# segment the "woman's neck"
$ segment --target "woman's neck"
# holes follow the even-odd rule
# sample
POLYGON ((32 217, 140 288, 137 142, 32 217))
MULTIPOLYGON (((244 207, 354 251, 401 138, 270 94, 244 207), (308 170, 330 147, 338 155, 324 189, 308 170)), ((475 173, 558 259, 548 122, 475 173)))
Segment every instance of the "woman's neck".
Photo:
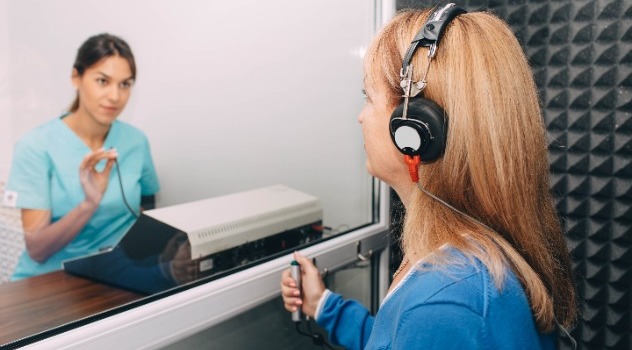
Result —
POLYGON ((406 183, 395 184, 391 184, 391 186, 398 196, 405 209, 410 207, 409 203, 413 196, 413 191, 419 191, 415 182, 410 181, 406 183))
POLYGON ((96 150, 102 147, 108 132, 109 132, 110 126, 100 125, 87 116, 82 115, 79 111, 76 111, 69 114, 69 115, 62 119, 71 130, 92 150, 96 150))

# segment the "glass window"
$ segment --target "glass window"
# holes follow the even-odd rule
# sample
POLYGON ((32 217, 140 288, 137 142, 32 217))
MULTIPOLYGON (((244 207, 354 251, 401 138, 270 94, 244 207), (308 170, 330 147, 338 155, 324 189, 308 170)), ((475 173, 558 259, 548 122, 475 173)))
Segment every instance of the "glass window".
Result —
MULTIPOLYGON (((390 1, 314 1, 307 6, 291 0, 222 2, 204 0, 183 5, 169 0, 155 0, 151 5, 115 0, 105 6, 97 0, 72 0, 55 3, 39 0, 8 0, 0 3, 0 43, 7 49, 0 53, 0 105, 0 182, 6 182, 11 164, 13 143, 24 133, 63 114, 75 96, 69 77, 78 46, 91 35, 107 32, 123 37, 134 51, 138 73, 130 101, 119 119, 141 129, 148 137, 161 186, 156 209, 145 212, 118 244, 86 257, 100 272, 114 268, 114 277, 123 270, 134 284, 74 270, 72 275, 60 271, 48 276, 0 284, 3 295, 0 313, 14 321, 16 332, 3 332, 0 344, 22 345, 47 339, 70 334, 79 327, 100 327, 117 321, 110 317, 134 310, 139 316, 146 307, 155 311, 160 300, 169 299, 164 305, 189 305, 177 297, 188 298, 205 285, 204 293, 222 296, 224 285, 232 275, 246 276, 250 285, 265 284, 267 294, 274 293, 270 281, 277 276, 290 252, 301 248, 318 255, 319 245, 328 242, 332 266, 350 262, 348 248, 384 230, 387 223, 385 189, 366 173, 362 136, 357 116, 362 106, 362 56, 390 1), (280 186, 317 202, 316 217, 249 240, 245 239, 205 256, 189 256, 195 264, 195 275, 178 280, 169 267, 176 254, 164 259, 166 246, 183 239, 193 248, 190 231, 165 218, 165 211, 185 209, 192 203, 251 193, 280 186), (92 306, 32 323, 20 313, 21 305, 32 307, 57 300, 72 301, 62 295, 64 286, 80 286, 85 292, 79 298, 92 306), (171 284, 156 284, 153 272, 169 276, 171 284), (162 236, 160 255, 150 246, 160 240, 154 236, 162 236), (5 298, 9 289, 23 304, 5 298), (128 247, 143 248, 130 255, 128 247)), ((220 229, 230 233, 241 228, 235 223, 228 223, 220 229)), ((370 241, 357 251, 366 254, 374 245, 370 241)), ((77 335, 76 343, 88 341, 77 335)))

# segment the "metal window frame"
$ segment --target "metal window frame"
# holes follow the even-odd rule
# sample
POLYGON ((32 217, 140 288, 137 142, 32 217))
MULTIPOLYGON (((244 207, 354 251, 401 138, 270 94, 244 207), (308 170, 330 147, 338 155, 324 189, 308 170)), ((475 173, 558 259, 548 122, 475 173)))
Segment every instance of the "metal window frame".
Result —
MULTIPOLYGON (((289 266, 291 255, 287 255, 216 280, 134 308, 45 339, 26 346, 25 349, 105 349, 110 350, 113 346, 137 349, 151 349, 167 345, 215 325, 279 296, 280 273, 289 266)), ((389 187, 381 183, 378 190, 379 196, 379 221, 373 224, 304 249, 300 253, 315 259, 319 269, 332 271, 358 260, 358 247, 361 247, 362 255, 377 254, 387 248, 387 233, 389 226, 390 216, 389 187)), ((380 257, 380 273, 387 270, 388 260, 383 253, 380 257)), ((382 297, 387 279, 381 278, 379 290, 382 297)))

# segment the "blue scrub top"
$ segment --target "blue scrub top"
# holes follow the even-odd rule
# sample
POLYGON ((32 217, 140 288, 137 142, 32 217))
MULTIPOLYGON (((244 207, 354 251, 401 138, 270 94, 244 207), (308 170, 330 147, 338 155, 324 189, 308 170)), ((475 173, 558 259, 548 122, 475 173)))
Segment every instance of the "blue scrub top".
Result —
MULTIPOLYGON (((79 167, 84 157, 92 151, 65 123, 62 116, 46 123, 32 130, 20 138, 16 143, 8 182, 5 188, 5 193, 11 193, 14 206, 19 208, 51 210, 52 223, 57 221, 84 200, 85 196, 79 178, 79 167)), ((85 227, 70 243, 41 264, 31 259, 26 250, 21 256, 11 279, 15 280, 60 269, 63 260, 97 252, 101 248, 115 246, 135 221, 135 217, 130 213, 123 200, 116 167, 111 172, 107 189, 98 208, 85 227)), ((159 191, 159 183, 152 159, 148 140, 142 131, 124 122, 116 121, 112 124, 104 143, 104 149, 115 148, 118 153, 118 159, 125 197, 134 211, 139 213, 141 196, 153 195, 159 191)), ((102 168, 105 164, 103 160, 96 169, 102 168)))

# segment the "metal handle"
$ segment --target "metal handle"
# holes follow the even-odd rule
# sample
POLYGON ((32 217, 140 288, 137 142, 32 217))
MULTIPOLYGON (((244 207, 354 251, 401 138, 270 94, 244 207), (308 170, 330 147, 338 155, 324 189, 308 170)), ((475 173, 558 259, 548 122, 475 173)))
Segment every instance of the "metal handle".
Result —
POLYGON ((357 257, 362 261, 366 261, 370 260, 373 254, 373 252, 374 251, 370 250, 364 256, 361 252, 361 241, 358 241, 357 244, 357 257))

